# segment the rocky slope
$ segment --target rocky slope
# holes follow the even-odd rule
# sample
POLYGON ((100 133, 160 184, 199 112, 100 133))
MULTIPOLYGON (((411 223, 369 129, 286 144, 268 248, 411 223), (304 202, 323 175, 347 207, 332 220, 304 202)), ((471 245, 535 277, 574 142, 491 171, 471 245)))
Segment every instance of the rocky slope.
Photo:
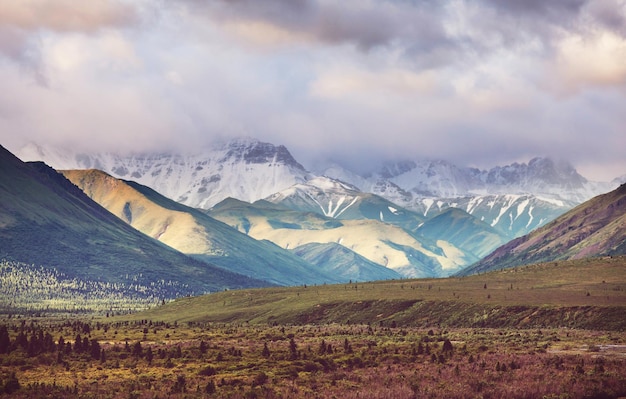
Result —
POLYGON ((479 262, 464 270, 461 274, 469 274, 496 269, 512 267, 532 263, 569 259, 576 259, 588 257, 626 254, 626 183, 612 192, 598 196, 580 205, 539 229, 529 234, 514 240, 499 248, 479 262))

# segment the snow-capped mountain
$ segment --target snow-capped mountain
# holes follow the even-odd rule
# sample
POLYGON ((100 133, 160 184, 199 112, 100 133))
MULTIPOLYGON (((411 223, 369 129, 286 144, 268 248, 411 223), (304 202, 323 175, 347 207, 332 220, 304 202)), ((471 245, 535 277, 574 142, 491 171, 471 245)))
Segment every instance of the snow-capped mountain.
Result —
POLYGON ((527 163, 514 163, 510 165, 494 167, 488 170, 466 167, 460 167, 444 160, 426 161, 405 161, 384 164, 379 171, 363 177, 341 169, 336 163, 323 170, 322 174, 335 178, 341 179, 357 186, 362 190, 378 194, 378 189, 388 189, 390 183, 396 187, 405 202, 409 194, 413 198, 450 198, 488 194, 531 194, 574 203, 580 203, 594 196, 612 189, 615 183, 590 182, 582 176, 567 162, 537 157, 527 163))
MULTIPOLYGON (((475 262, 509 240, 495 229, 460 209, 454 209, 455 213, 445 212, 427 221, 421 215, 403 208, 379 196, 359 191, 356 187, 328 177, 315 177, 305 183, 300 183, 253 204, 249 204, 227 200, 210 210, 210 215, 258 239, 271 241, 302 256, 311 255, 312 244, 337 244, 380 266, 389 268, 406 277, 424 277, 447 276, 462 268, 475 262)), ((324 261, 319 267, 332 268, 333 264, 343 262, 346 252, 328 251, 314 248, 316 262, 324 261)), ((383 274, 378 273, 379 278, 388 278, 383 274)), ((357 258, 353 256, 352 260, 357 266, 357 258)))
POLYGON ((139 154, 122 155, 110 153, 97 153, 87 154, 74 152, 69 149, 43 147, 33 144, 28 145, 16 153, 22 160, 33 161, 38 160, 43 161, 56 169, 98 169, 108 173, 115 177, 135 181, 151 188, 173 200, 195 208, 209 208, 227 197, 232 197, 247 201, 254 201, 265 197, 298 183, 306 181, 310 177, 308 172, 296 161, 284 146, 278 146, 253 139, 246 138, 234 140, 205 149, 195 154, 139 154))
POLYGON ((419 212, 428 218, 436 215, 450 208, 457 208, 463 210, 501 232, 511 239, 526 234, 552 220, 578 204, 573 202, 540 197, 534 195, 502 194, 500 195, 482 195, 453 198, 417 198, 412 205, 412 209, 419 212))
POLYGON ((459 167, 446 161, 407 161, 385 164, 378 172, 365 176, 359 176, 334 164, 320 172, 328 176, 341 179, 357 186, 362 190, 379 195, 403 207, 417 212, 426 217, 431 217, 451 207, 462 209, 512 238, 523 235, 544 224, 582 202, 614 188, 618 182, 602 183, 589 181, 582 176, 567 162, 556 162, 547 158, 534 158, 528 164, 518 163, 486 170, 459 167))
MULTIPOLYGON (((267 201, 261 201, 251 204, 231 199, 227 199, 206 212, 211 216, 259 240, 268 240, 285 249, 293 250, 297 253, 309 254, 310 247, 301 247, 313 244, 338 244, 375 264, 388 268, 405 277, 439 277, 448 276, 481 259, 458 239, 458 246, 442 237, 435 240, 408 230, 400 226, 374 219, 365 218, 341 220, 331 218, 320 213, 295 210, 282 203, 274 204, 267 201)), ((322 266, 319 259, 314 262, 325 269, 344 261, 346 253, 334 251, 330 254, 340 258, 325 258, 322 266)), ((485 241, 485 245, 490 246, 484 252, 489 252, 503 243, 502 241, 485 241)), ((378 278, 388 278, 387 274, 378 274, 378 278)), ((477 220, 468 214, 466 217, 477 220)))
POLYGON ((310 173, 294 159, 285 147, 247 138, 234 140, 190 154, 139 154, 123 155, 107 153, 80 154, 70 150, 30 145, 16 152, 22 160, 42 160, 57 169, 100 169, 116 177, 143 184, 172 199, 192 207, 207 209, 229 197, 251 202, 266 198, 273 202, 296 201, 310 206, 310 210, 330 217, 349 218, 360 218, 356 194, 349 194, 351 190, 361 196, 367 193, 389 201, 391 205, 380 204, 369 208, 366 218, 390 221, 397 217, 390 208, 407 210, 425 219, 433 216, 451 207, 462 209, 511 238, 526 234, 586 200, 619 186, 619 178, 609 184, 588 181, 566 162, 556 162, 547 158, 535 158, 527 163, 515 163, 486 170, 457 166, 449 162, 417 160, 384 164, 376 173, 360 175, 336 163, 326 167, 318 167, 315 174, 310 173), (341 182, 325 180, 319 176, 327 176, 341 182))
POLYGON ((381 196, 363 192, 356 187, 329 177, 315 177, 304 183, 299 183, 265 198, 269 202, 281 205, 293 210, 304 212, 314 212, 333 219, 353 220, 370 219, 397 225, 411 231, 415 230, 425 219, 418 214, 402 208, 381 196))

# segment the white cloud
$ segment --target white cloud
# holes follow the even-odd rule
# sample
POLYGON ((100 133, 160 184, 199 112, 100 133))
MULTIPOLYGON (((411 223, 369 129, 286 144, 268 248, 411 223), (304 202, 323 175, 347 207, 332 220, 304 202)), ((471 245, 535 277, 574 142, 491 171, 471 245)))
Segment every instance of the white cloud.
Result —
POLYGON ((559 46, 557 55, 547 78, 551 81, 558 91, 568 94, 572 94, 583 89, 588 86, 603 86, 607 87, 618 86, 626 87, 626 39, 608 31, 602 31, 593 36, 586 37, 570 36, 564 39, 559 46))
POLYGON ((213 1, 185 0, 162 2, 95 0, 83 3, 70 0, 7 0, 0 4, 0 94, 0 115, 0 142, 16 142, 19 138, 61 142, 76 142, 101 148, 158 149, 186 146, 193 148, 217 137, 248 135, 288 146, 303 163, 318 156, 344 159, 366 167, 384 157, 435 157, 485 166, 543 155, 554 155, 601 170, 601 165, 626 165, 623 155, 613 149, 623 143, 625 64, 624 0, 517 2, 451 0, 436 2, 377 0, 335 2, 328 0, 217 0, 213 1))

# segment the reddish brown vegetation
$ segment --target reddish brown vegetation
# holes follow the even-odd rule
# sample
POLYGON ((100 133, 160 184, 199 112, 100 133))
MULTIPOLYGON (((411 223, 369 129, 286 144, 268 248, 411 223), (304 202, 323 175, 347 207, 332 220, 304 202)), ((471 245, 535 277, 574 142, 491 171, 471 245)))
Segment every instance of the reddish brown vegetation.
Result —
POLYGON ((74 397, 117 398, 198 398, 202 397, 231 398, 477 398, 608 398, 626 395, 626 357, 622 351, 626 336, 622 333, 606 333, 576 330, 555 330, 471 329, 443 331, 356 325, 294 326, 172 325, 145 322, 93 325, 79 322, 50 325, 10 325, 7 330, 0 326, 0 389, 6 396, 15 398, 74 397))

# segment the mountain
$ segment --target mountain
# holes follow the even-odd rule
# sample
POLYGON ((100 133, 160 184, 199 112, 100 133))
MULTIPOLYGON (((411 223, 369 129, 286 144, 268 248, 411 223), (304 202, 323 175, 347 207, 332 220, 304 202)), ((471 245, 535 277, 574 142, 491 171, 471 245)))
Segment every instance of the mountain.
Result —
POLYGON ((497 249, 479 262, 464 270, 461 274, 471 274, 496 269, 513 267, 526 264, 558 260, 577 259, 588 257, 626 254, 626 183, 613 191, 596 197, 578 206, 539 229, 529 234, 514 240, 497 249))
MULTIPOLYGON (((118 178, 132 180, 149 187, 171 199, 195 208, 208 209, 226 198, 234 198, 251 203, 261 199, 296 201, 300 207, 313 198, 303 198, 303 194, 333 198, 332 208, 314 209, 323 214, 345 219, 359 208, 349 204, 354 197, 347 194, 343 203, 337 204, 336 183, 326 185, 322 179, 330 178, 340 182, 344 191, 355 190, 382 198, 392 204, 391 208, 413 213, 411 217, 424 220, 452 207, 462 209, 506 235, 510 239, 524 235, 596 195, 607 192, 617 187, 619 179, 609 183, 591 182, 580 175, 568 162, 536 157, 527 163, 514 163, 485 170, 459 166, 443 160, 407 160, 385 163, 373 173, 360 174, 342 167, 339 163, 317 166, 314 173, 310 173, 296 161, 285 147, 246 138, 231 141, 199 150, 193 154, 170 153, 125 155, 106 153, 83 154, 66 149, 28 145, 17 152, 23 160, 42 160, 58 169, 100 169, 118 178), (291 199, 270 197, 294 187, 299 193, 290 193, 291 199)), ((394 221, 398 217, 381 203, 363 211, 363 217, 380 219, 380 214, 370 214, 382 208, 387 221, 394 221)), ((404 225, 410 230, 415 228, 404 225)))
POLYGON ((431 218, 418 228, 417 233, 432 240, 439 240, 443 237, 449 242, 466 252, 471 254, 478 260, 487 255, 495 248, 499 247, 509 241, 506 236, 490 226, 467 213, 457 208, 449 208, 436 216, 431 218))
POLYGON ((404 276, 390 269, 372 262, 343 246, 336 243, 328 243, 324 244, 316 243, 308 243, 291 250, 293 253, 314 264, 317 265, 325 271, 333 274, 339 277, 344 281, 368 281, 392 279, 399 279, 404 276))
POLYGON ((433 217, 450 208, 460 209, 491 226, 509 239, 519 237, 541 226, 559 216, 576 205, 578 203, 561 200, 545 198, 530 194, 521 195, 517 194, 502 194, 500 195, 481 195, 452 198, 425 198, 415 199, 412 205, 413 210, 427 217, 433 217))
POLYGON ((372 175, 370 180, 383 179, 389 180, 405 190, 426 197, 461 197, 470 194, 528 194, 543 195, 551 198, 574 202, 581 202, 591 197, 599 190, 603 191, 606 186, 598 187, 598 183, 589 182, 582 176, 567 162, 538 157, 526 163, 515 163, 504 166, 498 166, 485 171, 476 168, 460 167, 445 161, 407 161, 384 165, 380 171, 372 175))
POLYGON ((295 160, 286 148, 248 138, 241 138, 207 148, 195 154, 161 153, 120 155, 111 153, 97 153, 91 154, 77 153, 68 148, 45 148, 32 143, 19 150, 18 154, 21 159, 29 161, 45 161, 57 170, 84 169, 99 169, 119 178, 132 180, 149 187, 171 199, 194 208, 208 208, 226 198, 233 197, 246 201, 253 201, 263 198, 297 183, 307 181, 309 173, 295 160))
POLYGON ((269 242, 258 241, 215 219, 200 211, 175 202, 146 187, 134 182, 117 179, 101 171, 92 169, 61 171, 65 176, 95 201, 136 229, 186 254, 221 267, 227 270, 280 285, 293 285, 343 281, 269 242))
MULTIPOLYGON (((274 203, 264 200, 252 204, 232 199, 228 199, 207 211, 211 216, 256 238, 269 240, 286 249, 296 249, 307 244, 338 244, 374 263, 389 268, 405 277, 423 277, 448 276, 477 260, 476 255, 457 247, 443 237, 432 239, 419 234, 419 229, 413 232, 396 225, 376 219, 361 218, 357 219, 334 219, 319 212, 319 207, 314 211, 291 209, 289 201, 274 203)), ((322 209, 335 209, 327 203, 320 203, 322 209)), ((488 252, 497 247, 498 244, 486 243, 493 246, 484 250, 488 252)), ((385 274, 376 279, 386 279, 385 274)))
POLYGON ((272 203, 281 205, 292 210, 317 213, 330 218, 342 220, 357 220, 368 219, 377 220, 399 226, 413 232, 425 219, 416 213, 401 208, 397 205, 377 195, 362 192, 356 187, 328 177, 315 177, 304 183, 296 184, 286 189, 269 196, 265 200, 272 203))
POLYGON ((569 163, 562 161, 557 162, 547 158, 534 158, 528 163, 519 163, 483 170, 458 166, 442 160, 428 161, 402 161, 384 164, 377 172, 364 176, 359 176, 334 164, 325 169, 320 169, 319 173, 346 181, 365 191, 377 194, 405 208, 419 213, 426 217, 431 217, 448 208, 460 208, 495 228, 511 239, 521 236, 544 224, 584 201, 614 188, 616 183, 590 182, 579 174, 569 163))
POLYGON ((264 286, 268 283, 246 277, 188 257, 141 233, 125 223, 92 200, 60 174, 43 163, 24 163, 0 145, 0 251, 0 258, 9 261, 40 265, 57 270, 66 276, 112 283, 131 283, 145 287, 167 286, 169 297, 232 288, 264 286))

